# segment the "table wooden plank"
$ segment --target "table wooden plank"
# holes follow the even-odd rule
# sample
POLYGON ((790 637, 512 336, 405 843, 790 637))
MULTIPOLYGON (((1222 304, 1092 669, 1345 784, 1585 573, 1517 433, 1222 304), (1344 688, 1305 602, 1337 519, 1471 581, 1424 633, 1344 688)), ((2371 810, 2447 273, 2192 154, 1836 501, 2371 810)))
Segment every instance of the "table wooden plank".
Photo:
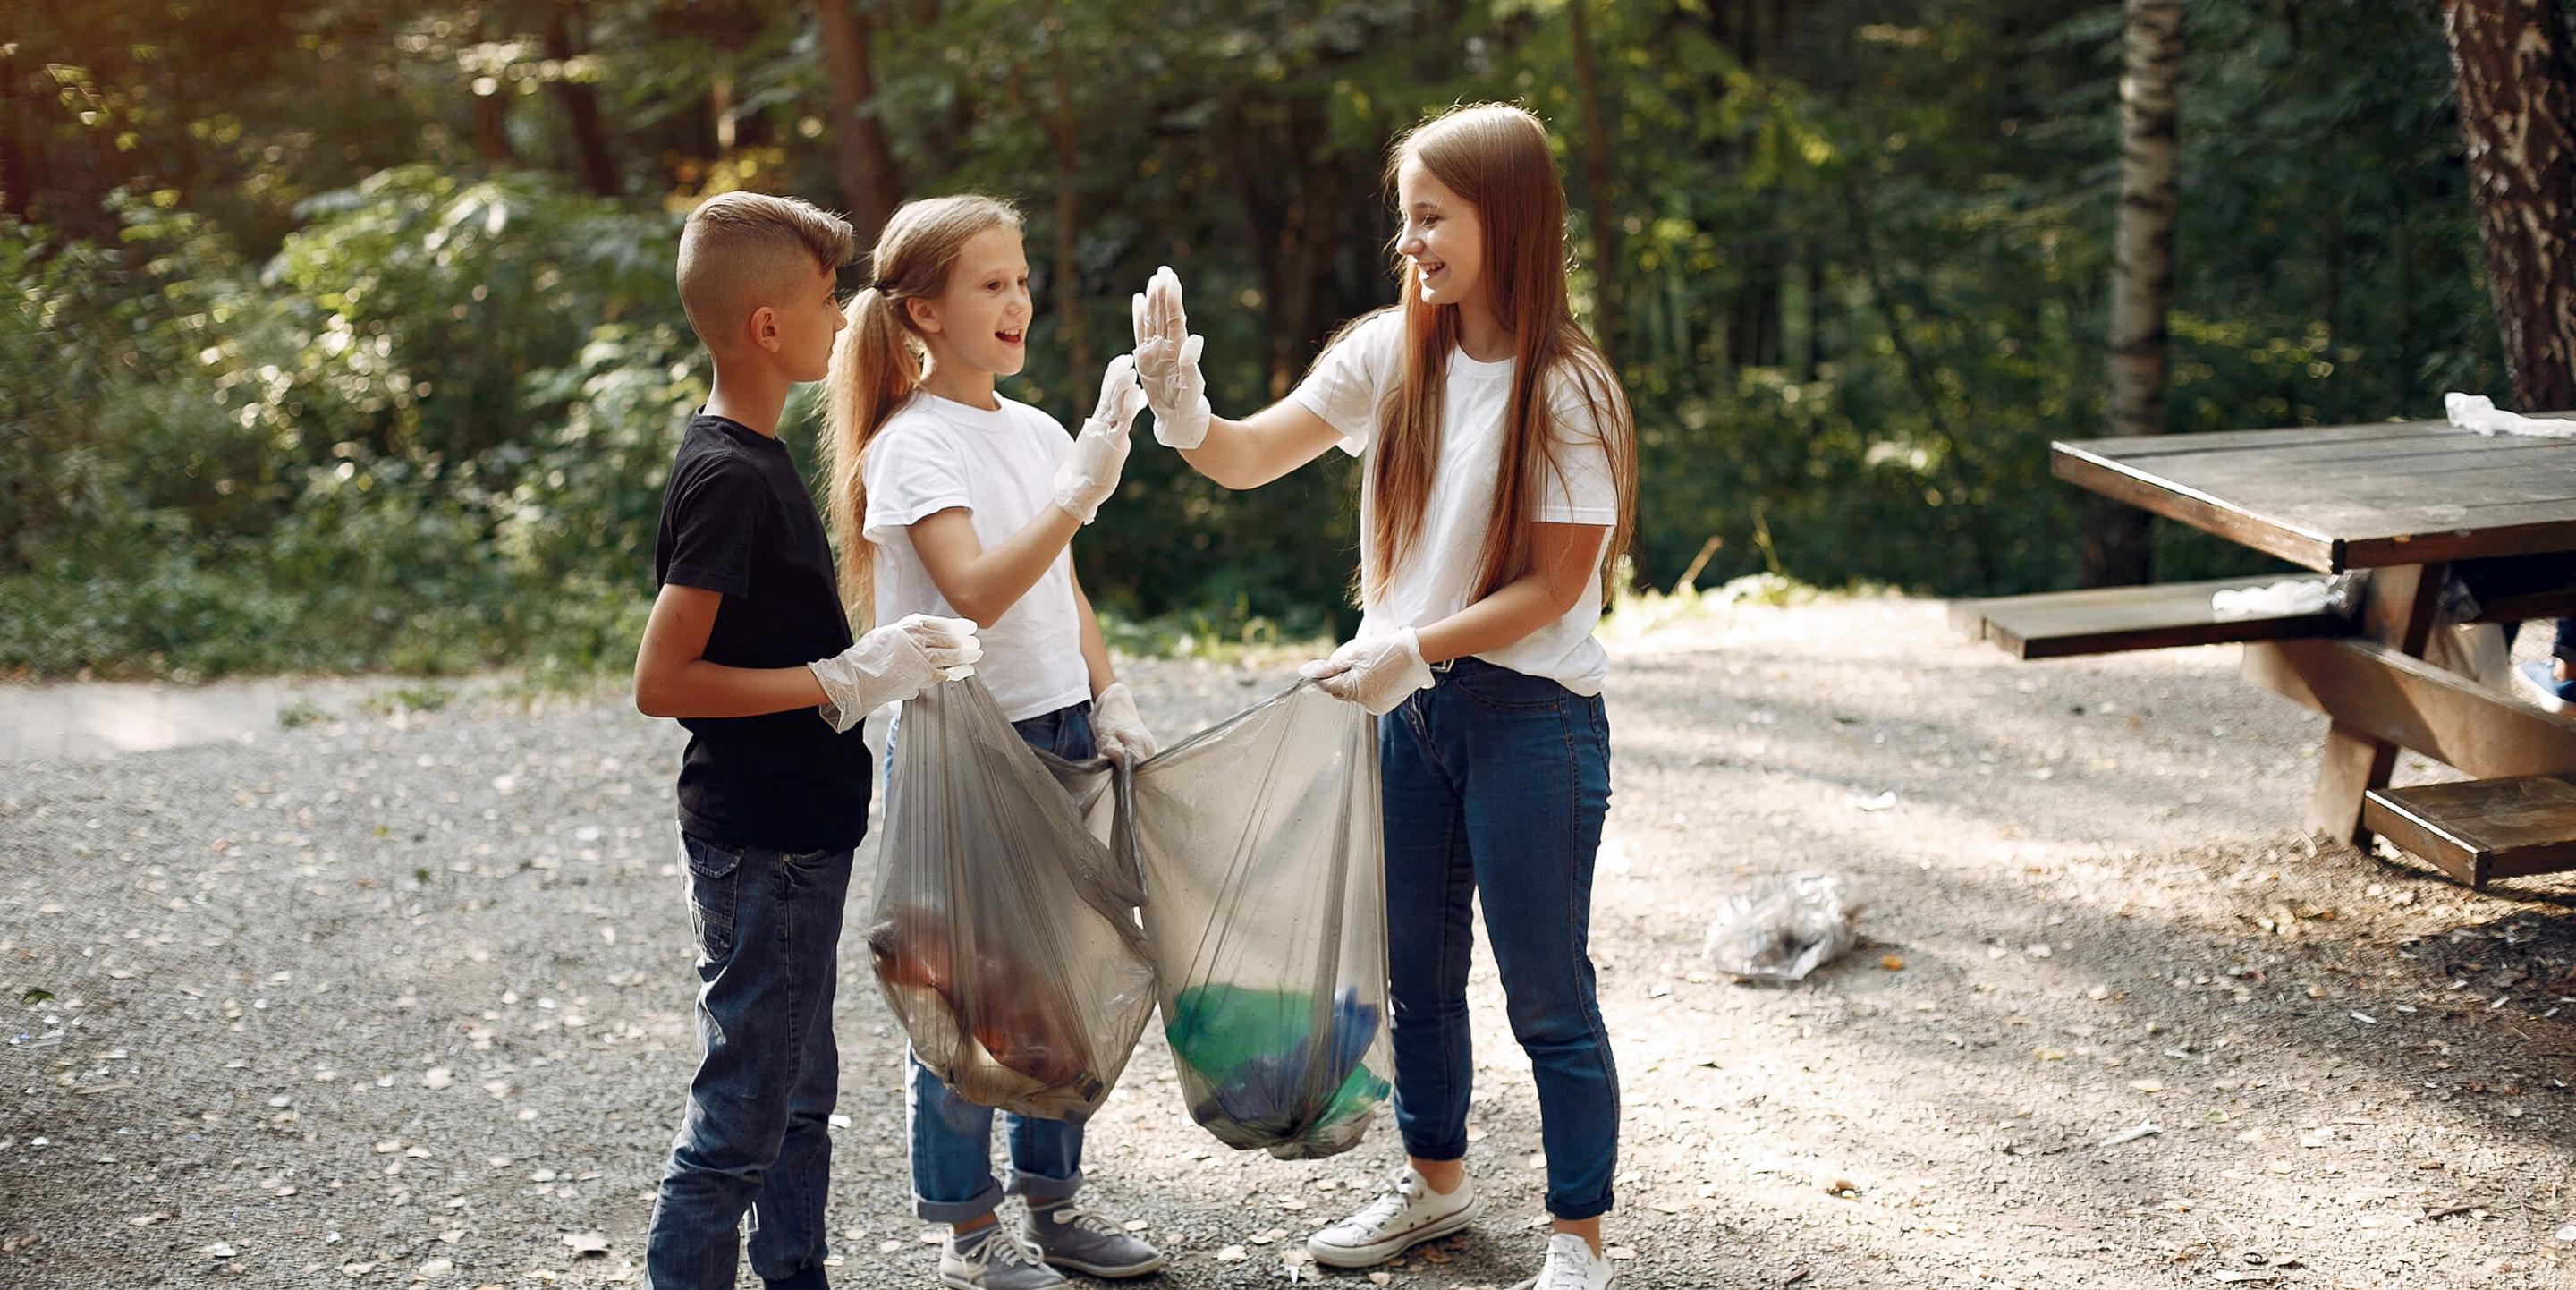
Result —
POLYGON ((2447 427, 2447 422, 2397 421, 2340 426, 2177 433, 2142 436, 2102 437, 2079 441, 2084 447, 2109 455, 2140 458, 2178 452, 2210 452, 2243 449, 2270 451, 2278 447, 2283 435, 2295 435, 2303 442, 2363 442, 2423 438, 2435 427, 2447 427))
POLYGON ((2576 550, 2576 506, 2562 502, 2468 509, 2468 513, 2445 530, 2352 539, 2342 545, 2343 568, 2374 568, 2422 562, 2554 553, 2576 550))
POLYGON ((2267 587, 2279 581, 2323 582, 2314 576, 2273 574, 2208 581, 2076 590, 1952 602, 1951 622, 1964 632, 1992 642, 2018 658, 2029 660, 2338 633, 2346 626, 2337 615, 2322 610, 2303 614, 2270 613, 2220 617, 2212 607, 2217 591, 2267 587))
POLYGON ((2482 779, 2576 772, 2576 718, 2540 711, 2384 644, 2352 638, 2322 638, 2248 644, 2242 665, 2247 679, 2331 716, 2341 724, 2420 753, 2482 779))
POLYGON ((2342 572, 2341 546, 2330 534, 2302 527, 2286 517, 2256 511, 2220 496, 2204 494, 2149 475, 2117 459, 2090 454, 2077 445, 2062 442, 2053 446, 2052 474, 2094 492, 2320 572, 2342 572))
POLYGON ((2125 453, 2119 458, 2160 476, 2184 478, 2203 486, 2215 481, 2288 481, 2413 479, 2418 482, 2453 472, 2522 469, 2550 473, 2576 457, 2576 440, 2444 436, 2354 444, 2334 443, 2285 446, 2266 453, 2247 449, 2208 454, 2142 456, 2125 453))
POLYGON ((2071 483, 2319 571, 2576 549, 2576 440, 2480 435, 2436 422, 2408 423, 2059 442, 2052 447, 2052 472, 2071 483))

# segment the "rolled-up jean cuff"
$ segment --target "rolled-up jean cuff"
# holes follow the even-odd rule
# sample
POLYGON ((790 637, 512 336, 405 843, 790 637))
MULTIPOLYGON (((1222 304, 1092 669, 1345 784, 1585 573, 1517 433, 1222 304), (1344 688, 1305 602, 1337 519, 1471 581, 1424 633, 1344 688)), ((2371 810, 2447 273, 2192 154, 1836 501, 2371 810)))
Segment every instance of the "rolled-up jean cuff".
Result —
POLYGON ((1082 1186, 1083 1173, 1078 1168, 1069 1178, 1059 1179, 1012 1170, 1004 1190, 1009 1194, 1019 1196, 1028 1201, 1042 1204, 1065 1200, 1076 1194, 1082 1186))
POLYGON ((1551 1201, 1546 1208, 1553 1218, 1564 1221, 1580 1221, 1599 1217, 1609 1212, 1614 1206, 1613 1194, 1605 1193, 1595 1201, 1577 1205, 1560 1206, 1551 1201))
POLYGON ((1407 1139, 1403 1144, 1408 1158, 1438 1162, 1463 1160, 1466 1154, 1466 1143, 1463 1138, 1445 1145, 1426 1145, 1407 1139))
POLYGON ((925 1221, 953 1224, 972 1221, 990 1214, 999 1206, 1004 1194, 999 1184, 988 1184, 982 1191, 968 1200, 956 1202, 933 1201, 915 1194, 915 1215, 925 1221))

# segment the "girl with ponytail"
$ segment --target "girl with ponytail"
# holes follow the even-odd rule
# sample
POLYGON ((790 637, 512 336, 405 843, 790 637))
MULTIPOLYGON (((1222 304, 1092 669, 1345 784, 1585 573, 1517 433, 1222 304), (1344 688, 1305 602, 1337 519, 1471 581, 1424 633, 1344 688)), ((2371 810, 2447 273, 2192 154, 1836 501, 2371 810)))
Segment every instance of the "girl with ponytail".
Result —
MULTIPOLYGON (((1070 566, 1069 541, 1114 491, 1128 450, 1128 428, 1145 404, 1129 355, 1112 360, 1094 413, 1074 438, 1048 413, 996 394, 996 378, 1020 372, 1033 310, 1018 213, 1006 203, 974 195, 908 202, 891 217, 870 257, 870 283, 849 302, 826 377, 824 446, 830 514, 854 615, 882 622, 917 613, 973 619, 983 651, 977 673, 1024 740, 1064 757, 1140 761, 1157 750, 1126 687, 1115 679, 1100 628, 1070 566)), ((907 1101, 916 1214, 952 1227, 940 1261, 940 1282, 960 1290, 1041 1290, 1066 1284, 1057 1266, 1106 1277, 1141 1276, 1165 1264, 1154 1247, 1077 1205, 1084 1131, 1065 1122, 1010 1116, 1008 1188, 990 1173, 992 1109, 965 1101, 916 1061, 907 1059, 907 1101), (1027 1202, 1023 1221, 1006 1230, 994 1218, 1006 1189, 1027 1202)))
POLYGON ((1604 601, 1603 571, 1625 548, 1633 517, 1633 424, 1612 370, 1568 308, 1563 192, 1542 123, 1516 106, 1461 107, 1421 123, 1392 148, 1386 180, 1399 199, 1398 304, 1345 326, 1290 398, 1238 422, 1211 416, 1174 274, 1164 268, 1135 303, 1137 360, 1162 442, 1220 485, 1255 488, 1337 447, 1364 460, 1359 635, 1303 673, 1379 717, 1397 1121, 1410 1160, 1387 1195, 1309 1239, 1309 1253, 1327 1266, 1368 1267, 1472 1224, 1484 1205, 1463 1168, 1471 1078, 1466 996, 1473 898, 1480 897, 1514 1032, 1532 1064, 1541 1109, 1552 1232, 1538 1290, 1602 1290, 1613 1276, 1600 1244, 1600 1219, 1611 1208, 1619 1119, 1618 1085, 1587 948, 1592 871, 1609 800, 1606 654, 1591 635, 1604 601))

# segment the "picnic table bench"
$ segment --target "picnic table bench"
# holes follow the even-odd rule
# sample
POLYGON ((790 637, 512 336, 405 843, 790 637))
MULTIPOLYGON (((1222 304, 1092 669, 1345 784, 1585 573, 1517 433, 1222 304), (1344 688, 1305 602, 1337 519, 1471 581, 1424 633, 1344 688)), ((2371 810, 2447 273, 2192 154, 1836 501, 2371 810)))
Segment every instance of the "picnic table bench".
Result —
MULTIPOLYGON (((2057 478, 2312 570, 2314 578, 2357 572, 2351 610, 2219 615, 2211 606, 2216 591, 2275 583, 2288 575, 1957 601, 1951 615, 1960 628, 2028 660, 2213 643, 2244 643, 2247 679, 2324 713, 2330 721, 2306 818, 2309 828, 2365 849, 2375 833, 2478 889, 2491 879, 2576 869, 2576 721, 2431 661, 2445 571, 2455 562, 2576 552, 2576 440, 2478 434, 2435 421, 2062 441, 2051 446, 2057 478), (2474 777, 2468 782, 2392 788, 2389 782, 2398 750, 2409 749, 2474 777)), ((2576 558, 2566 581, 2484 599, 2472 621, 2501 622, 2576 614, 2576 558)))

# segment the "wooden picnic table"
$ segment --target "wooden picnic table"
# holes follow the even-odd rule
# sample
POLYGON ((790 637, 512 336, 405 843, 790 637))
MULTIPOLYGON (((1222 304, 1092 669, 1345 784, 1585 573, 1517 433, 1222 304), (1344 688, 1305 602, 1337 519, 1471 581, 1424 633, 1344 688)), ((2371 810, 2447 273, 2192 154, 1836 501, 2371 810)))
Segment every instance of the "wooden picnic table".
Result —
POLYGON ((2052 445, 2053 473, 2084 488, 2321 572, 2409 566, 2476 558, 2576 550, 2576 439, 2483 435, 2435 421, 2060 441, 2052 445))
MULTIPOLYGON (((2483 435, 2437 422, 2396 423, 2069 441, 2052 444, 2052 471, 2068 482, 2322 573, 2361 572, 2359 609, 2347 632, 2246 642, 2247 678, 2325 713, 2330 721, 2307 825, 2366 849, 2375 831, 2428 858, 2482 887, 2487 878, 2576 867, 2576 721, 2428 662, 2447 565, 2458 561, 2576 551, 2576 439, 2483 435), (2510 780, 2494 790, 2387 790, 2400 748, 2413 750, 2482 780, 2510 780)), ((2556 588, 2484 617, 2502 619, 2576 613, 2576 588, 2556 588)))

